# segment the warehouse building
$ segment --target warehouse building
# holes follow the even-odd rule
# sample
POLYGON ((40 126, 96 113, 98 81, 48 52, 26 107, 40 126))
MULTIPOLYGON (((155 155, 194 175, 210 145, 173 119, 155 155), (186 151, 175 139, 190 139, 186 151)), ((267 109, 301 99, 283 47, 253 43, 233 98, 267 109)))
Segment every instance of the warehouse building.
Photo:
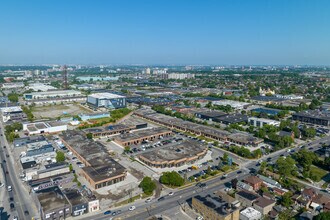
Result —
POLYGON ((106 148, 103 144, 94 141, 87 138, 85 133, 81 131, 67 130, 69 131, 64 132, 60 136, 64 145, 86 166, 81 170, 81 175, 83 176, 93 189, 97 189, 117 183, 124 180, 127 174, 126 169, 112 158, 110 156, 106 148))
POLYGON ((43 122, 27 123, 23 123, 23 131, 26 131, 28 135, 42 134, 47 133, 56 133, 64 131, 68 130, 67 129, 67 124, 64 123, 59 121, 52 121, 48 122, 43 122))
POLYGON ((219 117, 214 118, 213 121, 221 123, 227 125, 235 123, 239 123, 246 122, 244 123, 248 122, 248 116, 241 114, 233 114, 229 115, 226 115, 219 117))
POLYGON ((325 126, 330 126, 330 111, 312 110, 306 110, 308 111, 303 111, 298 113, 294 113, 292 116, 292 119, 295 120, 302 122, 308 123, 325 126))
POLYGON ((250 103, 244 102, 235 101, 231 100, 220 100, 216 101, 212 101, 212 104, 215 105, 221 106, 225 106, 229 105, 231 107, 236 110, 241 110, 245 108, 250 105, 250 103))
POLYGON ((54 91, 50 91, 38 92, 28 93, 24 94, 25 101, 26 100, 30 100, 45 99, 58 98, 62 98, 67 97, 65 98, 72 97, 77 97, 82 96, 82 93, 80 91, 70 90, 56 90, 54 91))
POLYGON ((87 100, 87 104, 91 106, 92 107, 97 108, 101 107, 113 109, 123 108, 126 107, 126 97, 124 96, 119 95, 110 93, 96 93, 94 94, 88 95, 87 100))

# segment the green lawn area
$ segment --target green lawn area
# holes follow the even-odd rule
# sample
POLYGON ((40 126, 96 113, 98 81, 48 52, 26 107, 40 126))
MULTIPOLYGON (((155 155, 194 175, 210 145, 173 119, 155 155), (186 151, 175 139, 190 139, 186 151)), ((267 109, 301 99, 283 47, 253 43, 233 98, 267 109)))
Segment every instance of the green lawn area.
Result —
POLYGON ((317 182, 318 182, 329 173, 327 171, 313 165, 310 168, 310 173, 311 179, 317 182))

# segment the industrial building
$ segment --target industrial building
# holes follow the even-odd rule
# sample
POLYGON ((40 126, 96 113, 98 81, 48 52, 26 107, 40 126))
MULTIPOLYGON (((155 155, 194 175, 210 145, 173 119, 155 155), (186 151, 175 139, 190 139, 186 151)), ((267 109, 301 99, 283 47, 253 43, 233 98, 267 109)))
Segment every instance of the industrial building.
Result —
POLYGON ((302 122, 308 123, 325 126, 330 126, 330 111, 323 110, 325 111, 317 110, 306 110, 308 111, 303 111, 298 113, 294 113, 292 116, 292 119, 295 120, 302 122))
POLYGON ((56 90, 54 91, 50 91, 38 92, 28 93, 24 94, 24 99, 27 100, 47 99, 58 98, 62 98, 67 97, 65 98, 74 97, 78 97, 82 96, 82 93, 80 91, 70 90, 56 90))
POLYGON ((41 135, 37 135, 35 136, 31 136, 20 138, 18 138, 14 139, 13 143, 14 147, 21 147, 26 146, 31 143, 35 143, 44 141, 47 139, 43 136, 41 135))
POLYGON ((27 123, 23 123, 23 131, 26 131, 28 135, 40 134, 49 133, 56 133, 64 131, 68 130, 67 129, 67 124, 64 123, 59 121, 52 121, 48 122, 43 122, 27 123))
POLYGON ((229 105, 231 107, 236 110, 241 110, 248 106, 249 104, 250 106, 250 103, 244 102, 235 101, 229 100, 220 100, 216 101, 212 101, 213 106, 214 105, 225 106, 229 105))
POLYGON ((123 108, 126 107, 126 97, 124 96, 119 95, 110 93, 96 93, 94 94, 88 95, 87 100, 87 104, 91 106, 92 107, 97 108, 101 107, 113 109, 123 108))
POLYGON ((42 83, 31 83, 33 84, 29 84, 26 88, 29 90, 38 91, 38 92, 42 91, 43 92, 51 90, 57 90, 56 88, 50 85, 49 85, 42 83))
POLYGON ((275 120, 261 118, 253 117, 249 117, 248 119, 248 123, 253 126, 262 128, 265 125, 279 126, 280 124, 280 122, 275 120))
POLYGON ((177 167, 181 166, 185 164, 189 164, 193 163, 202 158, 207 154, 207 146, 201 144, 195 141, 190 140, 168 146, 164 147, 165 148, 156 149, 150 152, 141 154, 137 157, 148 166, 159 168, 172 167, 177 167))
POLYGON ((235 206, 234 204, 224 200, 223 198, 215 195, 213 195, 207 194, 209 195, 201 196, 203 195, 198 195, 192 198, 192 208, 197 212, 201 214, 205 220, 238 220, 240 215, 239 211, 239 207, 235 206))
POLYGON ((87 181, 93 189, 98 189, 106 186, 111 185, 124 180, 127 172, 126 169, 113 159, 110 156, 105 146, 98 142, 94 142, 93 140, 87 139, 86 134, 81 131, 77 131, 69 130, 60 135, 60 137, 64 145, 86 166, 81 170, 81 174, 87 181))
POLYGON ((23 88, 25 86, 23 82, 18 82, 12 83, 13 82, 9 83, 3 83, 2 85, 2 89, 14 89, 23 88))
POLYGON ((70 171, 69 164, 63 163, 52 163, 54 164, 49 164, 39 167, 34 167, 27 169, 25 169, 25 181, 36 180, 41 179, 48 178, 61 175, 70 173, 70 171))

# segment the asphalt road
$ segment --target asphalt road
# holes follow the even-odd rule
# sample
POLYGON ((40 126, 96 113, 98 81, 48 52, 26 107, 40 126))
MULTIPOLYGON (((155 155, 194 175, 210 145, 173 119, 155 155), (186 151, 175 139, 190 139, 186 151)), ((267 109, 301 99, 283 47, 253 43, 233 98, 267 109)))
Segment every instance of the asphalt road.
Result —
MULTIPOLYGON (((250 161, 244 164, 246 165, 240 167, 241 169, 235 171, 228 174, 228 177, 222 181, 219 177, 206 181, 206 188, 201 188, 194 186, 192 186, 182 190, 174 192, 174 195, 170 196, 166 196, 164 200, 159 202, 155 198, 151 203, 146 203, 143 201, 138 201, 127 206, 121 207, 120 208, 111 210, 111 211, 115 211, 121 208, 122 213, 113 219, 121 219, 136 220, 145 219, 151 216, 159 214, 166 210, 170 209, 183 203, 190 199, 194 196, 202 192, 211 194, 216 191, 224 188, 225 187, 224 183, 229 181, 234 178, 243 179, 249 175, 249 169, 252 168, 258 170, 257 161, 250 161), (133 205, 137 207, 134 211, 128 211, 129 206, 133 205), (237 174, 238 171, 242 171, 243 173, 237 174)), ((267 163, 274 163, 279 157, 283 156, 287 156, 291 153, 286 151, 288 149, 283 149, 268 155, 267 155, 260 159, 264 161, 269 157, 272 159, 267 163)), ((320 142, 330 143, 330 137, 327 137, 317 140, 304 144, 306 147, 306 149, 312 148, 311 150, 315 151, 321 147, 320 142)), ((109 215, 105 216, 102 212, 98 214, 93 216, 93 219, 99 220, 104 219, 109 219, 113 216, 109 215)), ((290 149, 296 151, 300 149, 300 145, 290 149)), ((91 218, 90 217, 86 218, 82 218, 86 220, 91 218)))
POLYGON ((1 128, 0 134, 3 136, 0 136, 0 145, 1 147, 0 156, 5 178, 5 186, 12 186, 12 191, 10 192, 6 191, 7 193, 5 196, 4 202, 9 202, 10 197, 14 198, 15 211, 7 210, 10 215, 9 219, 13 219, 14 216, 18 216, 18 219, 30 219, 35 216, 35 212, 31 204, 31 199, 27 191, 23 187, 22 182, 19 177, 19 173, 17 173, 14 165, 15 161, 12 156, 10 151, 11 149, 8 144, 3 132, 4 130, 2 123, 0 123, 0 130, 1 128), (28 216, 24 214, 25 210, 29 212, 28 216), (4 173, 8 170, 8 174, 4 173), (9 157, 6 156, 8 153, 9 157), (3 147, 6 146, 6 148, 3 147), (6 160, 6 162, 3 161, 6 160))

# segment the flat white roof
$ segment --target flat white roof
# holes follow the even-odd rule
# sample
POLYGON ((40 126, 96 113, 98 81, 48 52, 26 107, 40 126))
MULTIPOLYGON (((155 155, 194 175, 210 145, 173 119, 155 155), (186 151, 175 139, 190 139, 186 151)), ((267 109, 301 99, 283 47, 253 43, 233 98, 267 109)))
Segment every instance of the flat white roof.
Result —
POLYGON ((125 96, 123 96, 111 93, 95 93, 88 96, 99 99, 105 99, 120 98, 125 98, 125 96))
POLYGON ((262 122, 275 123, 281 123, 278 121, 269 119, 261 118, 253 117, 249 117, 249 120, 262 121, 262 122))
POLYGON ((249 218, 258 219, 258 217, 261 217, 261 213, 257 210, 251 207, 247 207, 247 208, 240 212, 240 214, 249 218))
POLYGON ((56 91, 51 91, 37 92, 27 93, 23 95, 54 95, 69 94, 81 94, 81 92, 80 91, 70 90, 54 90, 56 91))

